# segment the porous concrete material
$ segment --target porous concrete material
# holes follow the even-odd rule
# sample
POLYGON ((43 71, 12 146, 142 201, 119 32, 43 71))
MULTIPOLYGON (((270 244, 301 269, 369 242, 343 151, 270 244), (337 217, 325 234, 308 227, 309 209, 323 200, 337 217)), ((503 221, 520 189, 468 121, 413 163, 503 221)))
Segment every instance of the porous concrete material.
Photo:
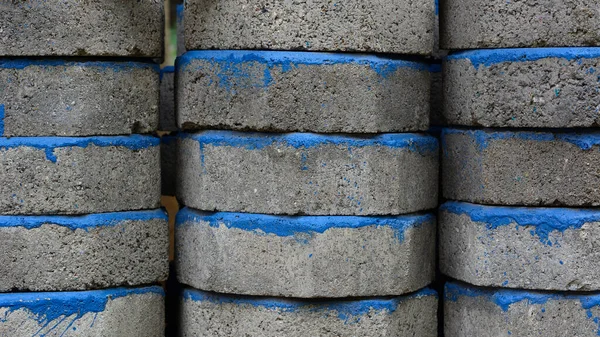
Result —
POLYGON ((532 2, 522 1, 489 1, 467 0, 448 0, 440 2, 442 15, 440 24, 441 48, 448 49, 513 48, 518 47, 559 47, 582 46, 600 46, 600 33, 597 28, 600 24, 600 15, 598 11, 597 3, 584 0, 558 1, 546 0, 532 2))
POLYGON ((0 136, 71 136, 112 135, 138 133, 149 133, 155 131, 158 125, 159 78, 157 65, 151 63, 133 62, 80 62, 57 60, 0 60, 0 136))
POLYGON ((247 49, 374 52, 385 53, 430 55, 433 47, 435 10, 434 1, 429 0, 399 1, 381 0, 367 4, 360 0, 350 0, 343 2, 293 1, 223 0, 209 2, 202 0, 188 0, 185 4, 185 42, 187 50, 214 49, 247 49))
POLYGON ((15 291, 57 291, 90 289, 149 284, 166 280, 168 272, 168 218, 162 210, 94 214, 82 216, 0 216, 0 292, 15 291))
POLYGON ((427 130, 429 123, 430 76, 428 63, 366 55, 302 52, 237 51, 225 51, 200 51, 188 52, 177 60, 177 88, 178 124, 182 129, 217 128, 240 130, 271 131, 285 132, 292 131, 332 133, 344 132, 353 133, 370 133, 416 131, 427 130))
POLYGON ((461 337, 486 336, 503 337, 539 336, 558 337, 570 336, 585 337, 597 337, 600 333, 598 322, 600 318, 600 293, 553 293, 518 290, 480 288, 460 283, 447 283, 445 288, 444 305, 444 336, 461 337))
POLYGON ((99 56, 162 57, 164 21, 164 6, 161 0, 118 1, 112 0, 89 0, 84 2, 76 0, 53 1, 30 0, 26 1, 3 1, 0 5, 0 17, 5 18, 0 23, 0 56, 99 56))
POLYGON ((327 216, 305 216, 297 217, 239 213, 204 213, 185 208, 177 214, 176 237, 176 261, 179 281, 195 288, 223 293, 310 298, 319 297, 327 298, 399 295, 418 290, 433 281, 435 267, 435 217, 431 214, 385 217, 327 216))
POLYGON ((389 215, 411 213, 436 207, 438 174, 438 142, 434 137, 418 134, 389 134, 362 136, 324 135, 305 133, 277 134, 232 132, 226 131, 204 131, 196 134, 179 134, 178 179, 177 190, 178 196, 186 206, 200 210, 276 214, 337 215, 389 215))
POLYGON ((181 336, 214 336, 218 337, 239 336, 257 337, 302 336, 371 336, 376 337, 408 336, 437 337, 437 295, 434 290, 426 289, 407 296, 387 298, 373 298, 361 300, 324 300, 308 301, 262 297, 230 296, 190 289, 185 289, 181 301, 181 319, 180 324, 181 336))
POLYGON ((600 133, 592 131, 584 133, 568 132, 554 132, 502 131, 495 129, 464 130, 447 128, 442 131, 442 186, 444 198, 481 204, 525 206, 600 206, 600 178, 596 168, 600 166, 600 133))
POLYGON ((587 291, 600 290, 600 277, 597 266, 600 255, 597 245, 600 235, 600 211, 592 209, 537 208, 488 206, 457 202, 447 202, 440 207, 440 268, 443 273, 454 278, 479 286, 501 287, 544 290, 577 291, 587 291))
POLYGON ((0 214, 83 214, 158 208, 160 204, 160 158, 159 139, 151 136, 132 135, 128 136, 96 137, 26 137, 0 138, 0 214))
POLYGON ((150 287, 129 289, 123 288, 76 292, 66 292, 16 293, 0 294, 0 335, 17 337, 26 336, 40 336, 57 337, 62 336, 119 337, 123 336, 134 337, 157 337, 164 336, 164 293, 161 287, 150 287))
POLYGON ((178 148, 178 144, 176 136, 163 136, 161 139, 161 194, 169 196, 176 196, 176 187, 177 183, 176 179, 178 158, 177 160, 178 148))
POLYGON ((575 127, 596 127, 600 125, 600 85, 597 72, 600 68, 600 48, 529 48, 517 49, 479 50, 455 53, 447 57, 444 66, 444 114, 449 123, 456 125, 496 127, 543 127, 552 128, 575 127))
POLYGON ((161 69, 160 74, 160 120, 158 129, 162 131, 178 131, 175 114, 175 72, 174 74, 175 68, 172 66, 168 66, 161 69))

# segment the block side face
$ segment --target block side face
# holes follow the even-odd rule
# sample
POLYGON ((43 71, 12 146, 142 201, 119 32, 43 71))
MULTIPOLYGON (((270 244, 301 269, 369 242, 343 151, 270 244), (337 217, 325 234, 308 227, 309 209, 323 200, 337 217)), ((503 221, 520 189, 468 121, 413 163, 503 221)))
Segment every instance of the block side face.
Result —
POLYGON ((57 2, 34 1, 5 3, 0 6, 0 15, 7 19, 0 23, 0 28, 4 33, 4 39, 0 49, 0 55, 5 56, 116 56, 161 58, 163 46, 164 12, 163 1, 147 0, 123 3, 98 0, 83 2, 73 0, 57 2))
POLYGON ((330 51, 353 51, 429 55, 433 48, 434 5, 433 1, 403 1, 399 2, 379 1, 368 6, 359 1, 351 1, 341 5, 336 3, 324 4, 310 2, 302 3, 283 2, 264 4, 253 0, 237 1, 229 0, 216 4, 195 0, 186 2, 185 13, 185 43, 187 50, 216 49, 252 49, 330 51), (233 31, 227 27, 237 27, 233 31))

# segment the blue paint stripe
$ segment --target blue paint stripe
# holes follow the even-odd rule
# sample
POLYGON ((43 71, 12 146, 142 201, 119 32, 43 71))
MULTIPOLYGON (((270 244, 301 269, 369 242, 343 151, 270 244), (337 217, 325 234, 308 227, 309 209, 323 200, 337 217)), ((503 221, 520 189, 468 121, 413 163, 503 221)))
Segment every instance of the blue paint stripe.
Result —
POLYGON ((23 69, 30 66, 47 67, 55 67, 59 66, 70 67, 89 67, 105 69, 109 69, 116 72, 123 71, 128 71, 132 69, 151 69, 158 73, 160 70, 160 65, 153 62, 112 61, 75 61, 46 59, 14 59, 0 58, 0 68, 9 69, 23 69))

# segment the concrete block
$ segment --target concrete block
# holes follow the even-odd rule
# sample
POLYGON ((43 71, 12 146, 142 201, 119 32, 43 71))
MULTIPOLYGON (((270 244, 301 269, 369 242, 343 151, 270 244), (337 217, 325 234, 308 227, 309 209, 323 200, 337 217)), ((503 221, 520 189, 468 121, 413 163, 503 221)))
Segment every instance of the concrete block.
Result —
POLYGON ((148 284, 166 280, 168 272, 168 218, 162 210, 93 214, 81 216, 0 216, 0 292, 15 291, 54 291, 77 290, 148 284))
POLYGON ((248 49, 334 51, 430 55, 433 47, 435 6, 433 1, 428 0, 402 1, 381 1, 366 5, 362 0, 349 0, 344 2, 280 1, 265 2, 256 0, 224 0, 208 2, 201 0, 188 0, 185 4, 185 41, 187 50, 212 49, 248 49))
POLYGON ((0 214, 82 214, 158 208, 160 204, 160 162, 159 139, 151 136, 132 135, 128 136, 96 137, 26 137, 0 138, 0 214))
POLYGON ((176 236, 176 261, 179 281, 195 288, 223 293, 310 298, 315 297, 329 298, 398 295, 415 291, 427 285, 433 280, 435 269, 435 217, 430 214, 388 217, 324 216, 305 216, 297 217, 239 213, 204 213, 185 208, 177 215, 176 236))
POLYGON ((185 44, 184 13, 184 4, 180 4, 176 6, 176 23, 177 45, 177 55, 178 57, 182 55, 186 52, 185 44))
POLYGON ((454 129, 444 129, 442 135, 443 154, 442 159, 442 185, 444 198, 483 204, 503 205, 548 206, 600 206, 600 192, 597 188, 600 184, 600 178, 596 168, 600 166, 600 133, 594 132, 579 133, 573 132, 555 132, 503 131, 491 129, 468 130, 454 129))
POLYGON ((440 24, 442 49, 451 49, 512 48, 519 47, 559 47, 582 46, 600 46, 600 33, 597 28, 600 24, 597 3, 584 0, 558 1, 545 0, 532 2, 522 1, 489 1, 467 0, 448 0, 440 2, 442 15, 440 24))
POLYGON ((158 66, 152 63, 103 61, 97 62, 81 62, 58 60, 6 60, 0 60, 0 136, 71 136, 112 135, 138 133, 150 133, 156 130, 158 125, 159 79, 158 66))
POLYGON ((579 127, 600 127, 600 86, 597 73, 600 69, 600 48, 529 48, 527 49, 505 49, 468 51, 452 54, 446 58, 444 69, 444 112, 449 123, 455 125, 498 127, 568 128, 579 127))
POLYGON ((469 285, 456 283, 448 283, 445 290, 444 303, 444 336, 461 337, 485 336, 502 337, 543 336, 552 337, 574 336, 581 337, 597 337, 600 333, 598 322, 600 318, 600 293, 551 293, 520 290, 478 288, 469 285))
POLYGON ((65 337, 73 336, 100 337, 118 336, 139 337, 157 337, 164 336, 164 292, 159 286, 129 289, 123 288, 76 292, 68 292, 16 293, 0 294, 0 335, 16 337, 32 336, 65 337))
POLYGON ((378 337, 406 336, 437 337, 437 294, 433 290, 425 289, 408 296, 385 298, 373 298, 361 300, 319 300, 309 301, 260 297, 233 296, 186 289, 181 300, 181 336, 212 336, 216 337, 243 336, 253 337, 306 336, 367 336, 378 337))
POLYGON ((3 1, 0 5, 0 17, 5 18, 0 23, 0 56, 117 56, 162 58, 164 22, 164 6, 161 0, 120 1, 110 0, 90 0, 86 1, 72 0, 54 1, 29 0, 25 1, 3 1))
POLYGON ((176 195, 177 176, 177 165, 178 161, 177 157, 178 151, 178 142, 176 136, 163 136, 161 139, 160 152, 161 150, 161 195, 174 196, 176 195))
POLYGON ((538 208, 487 206, 457 202, 447 202, 440 207, 439 233, 440 251, 440 268, 443 273, 456 279, 480 286, 501 287, 544 290, 575 291, 587 291, 600 290, 600 276, 597 266, 600 253, 594 246, 600 236, 600 211, 592 209, 538 208))
POLYGON ((205 131, 195 134, 181 134, 179 139, 178 174, 177 192, 184 205, 200 210, 276 214, 337 215, 373 215, 404 214, 437 207, 438 157, 438 142, 434 137, 418 134, 390 134, 355 137, 343 135, 245 133, 222 131, 205 131))
POLYGON ((274 131, 280 132, 299 131, 330 133, 368 133, 422 131, 428 128, 430 89, 429 65, 425 63, 367 55, 297 52, 235 51, 196 51, 187 53, 177 60, 178 124, 183 129, 221 128, 239 130, 274 131))
POLYGON ((162 131, 178 131, 175 114, 175 69, 172 65, 161 69, 160 74, 160 120, 158 129, 162 131))

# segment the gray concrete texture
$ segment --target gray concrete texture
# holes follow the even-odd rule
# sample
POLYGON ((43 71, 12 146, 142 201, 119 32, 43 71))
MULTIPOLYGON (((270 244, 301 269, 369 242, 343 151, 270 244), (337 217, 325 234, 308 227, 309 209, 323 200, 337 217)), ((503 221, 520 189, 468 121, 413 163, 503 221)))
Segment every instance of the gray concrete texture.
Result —
POLYGON ((158 129, 162 131, 178 131, 175 114, 175 78, 174 67, 170 66, 161 69, 160 74, 160 116, 158 129))
POLYGON ((71 136, 112 135, 138 133, 151 133, 158 128, 159 101, 159 83, 158 66, 150 63, 132 62, 78 62, 55 60, 40 61, 36 60, 0 60, 0 129, 5 137, 22 136, 71 136))
POLYGON ((600 166, 600 134, 595 132, 579 133, 561 133, 517 131, 503 131, 491 129, 465 130, 455 129, 444 129, 442 136, 443 153, 442 158, 442 188, 444 198, 482 204, 526 206, 600 206, 600 191, 596 188, 600 183, 600 178, 596 168, 600 166))
POLYGON ((152 209, 160 207, 160 157, 159 141, 156 137, 133 135, 135 136, 91 137, 30 137, 0 138, 0 214, 82 214, 144 209, 152 209))
POLYGON ((532 1, 490 1, 468 0, 449 0, 440 2, 441 10, 440 36, 442 49, 469 49, 492 48, 538 47, 600 46, 600 33, 598 29, 600 22, 597 3, 584 0, 554 1, 550 0, 532 1))
POLYGON ((76 292, 16 293, 0 294, 0 314, 3 319, 0 322, 0 336, 23 337, 35 336, 58 337, 80 336, 93 337, 159 337, 164 336, 165 321, 164 316, 164 294, 159 287, 129 289, 121 288, 103 290, 76 292))
POLYGON ((440 206, 439 227, 440 250, 439 261, 441 272, 456 279, 480 286, 546 290, 573 291, 587 291, 600 290, 600 275, 596 264, 600 257, 597 244, 600 233, 600 212, 590 209, 539 208, 486 206, 464 203, 450 202, 440 206))
POLYGON ((3 1, 0 5, 0 17, 4 18, 0 24, 0 56, 116 56, 161 58, 163 49, 164 7, 162 0, 119 1, 115 0, 90 0, 86 1, 72 0, 57 1, 30 0, 26 1, 3 1))
POLYGON ((151 211, 95 214, 79 217, 51 216, 0 216, 0 292, 15 291, 58 291, 91 289, 148 284, 166 280, 168 273, 168 231, 167 216, 161 210, 151 211))
POLYGON ((177 55, 178 57, 182 55, 186 52, 185 43, 185 39, 184 16, 184 4, 179 4, 176 8, 176 23, 177 45, 177 55))
POLYGON ((212 49, 246 49, 373 52, 386 53, 430 55, 433 48, 435 8, 432 0, 399 1, 379 0, 366 4, 360 0, 352 0, 343 2, 295 1, 222 0, 218 1, 188 0, 185 5, 185 41, 187 50, 212 49))
POLYGON ((180 332, 181 336, 214 337, 244 336, 251 337, 277 337, 281 336, 298 337, 302 336, 343 337, 357 336, 388 337, 404 336, 437 337, 437 296, 434 291, 426 289, 410 296, 386 298, 372 298, 364 300, 320 301, 311 301, 289 300, 265 297, 229 296, 186 289, 181 300, 180 332))
POLYGON ((399 295, 415 291, 432 282, 435 271, 435 216, 429 215, 386 217, 346 217, 342 216, 292 217, 236 213, 203 213, 185 209, 179 213, 175 232, 177 273, 179 281, 195 288, 222 293, 309 298, 327 298, 399 295))
POLYGON ((571 336, 584 337, 596 337, 600 333, 600 329, 597 322, 600 316, 600 295, 596 293, 551 293, 516 290, 478 288, 468 285, 451 283, 446 285, 446 292, 444 300, 444 330, 445 336, 458 337, 513 337, 536 336, 559 337, 571 336))
POLYGON ((188 53, 178 60, 177 85, 178 126, 186 130, 222 128, 226 129, 286 132, 292 131, 330 133, 367 133, 425 131, 429 125, 430 76, 428 64, 424 63, 367 55, 295 52, 236 51, 199 51, 188 53))
POLYGON ((179 152, 177 170, 177 194, 184 205, 200 210, 276 214, 343 215, 373 215, 404 214, 434 208, 437 204, 438 162, 438 143, 434 137, 417 134, 390 134, 360 137, 333 135, 328 136, 312 134, 269 134, 216 131, 205 131, 195 134, 181 134, 179 141, 179 152))
POLYGON ((444 114, 449 124, 471 126, 498 127, 532 127, 539 128, 594 127, 600 126, 600 85, 597 72, 600 71, 600 50, 591 50, 587 48, 570 48, 566 49, 528 49, 469 51, 455 54, 447 58, 444 67, 444 114))

